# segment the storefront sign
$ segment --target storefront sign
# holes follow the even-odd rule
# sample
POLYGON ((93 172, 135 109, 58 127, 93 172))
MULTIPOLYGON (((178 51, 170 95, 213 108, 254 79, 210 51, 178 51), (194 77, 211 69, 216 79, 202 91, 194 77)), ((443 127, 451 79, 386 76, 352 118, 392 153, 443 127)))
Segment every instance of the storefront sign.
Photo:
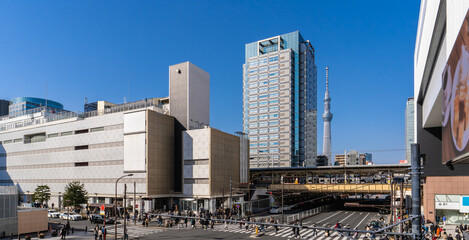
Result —
POLYGON ((460 206, 459 202, 435 202, 435 209, 439 209, 454 210, 459 210, 460 208, 460 206))
POLYGON ((460 30, 445 67, 442 73, 442 87, 443 91, 442 114, 442 163, 449 161, 457 162, 469 159, 469 33, 468 29, 469 23, 469 10, 463 21, 460 30))
POLYGON ((460 207, 459 209, 461 213, 469 213, 469 196, 461 196, 460 199, 460 207))

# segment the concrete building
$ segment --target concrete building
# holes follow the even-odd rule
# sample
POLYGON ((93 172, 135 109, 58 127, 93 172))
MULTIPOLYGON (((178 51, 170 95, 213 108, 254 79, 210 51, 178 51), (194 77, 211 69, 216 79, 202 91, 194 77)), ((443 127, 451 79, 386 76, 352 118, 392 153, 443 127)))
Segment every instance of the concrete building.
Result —
MULTIPOLYGON (((172 102, 172 98, 153 98, 124 104, 112 104, 98 100, 96 110, 83 113, 67 112, 53 112, 51 108, 43 106, 16 118, 12 116, 0 121, 0 185, 17 185, 21 194, 26 195, 26 201, 30 201, 35 188, 40 184, 48 185, 51 190, 51 199, 49 203, 59 207, 63 206, 62 197, 66 184, 75 180, 84 184, 88 194, 90 204, 98 205, 114 203, 115 181, 123 175, 132 173, 133 176, 120 179, 118 187, 118 204, 122 205, 122 192, 126 183, 128 193, 136 193, 139 212, 155 209, 168 209, 179 204, 179 198, 212 198, 219 195, 216 191, 206 195, 197 192, 184 190, 197 189, 198 179, 189 180, 184 184, 186 178, 192 177, 183 175, 183 135, 197 130, 186 130, 183 124, 195 129, 200 126, 190 124, 190 119, 209 120, 208 116, 191 110, 192 103, 186 106, 186 115, 177 117, 170 115, 171 109, 180 107, 172 102)), ((247 163, 248 157, 247 140, 215 130, 204 128, 200 131, 210 131, 210 140, 203 141, 210 143, 209 154, 209 165, 214 172, 199 172, 197 176, 214 182, 225 181, 225 175, 233 178, 233 189, 238 187, 241 176, 247 177, 247 163), (237 165, 236 171, 217 175, 219 166, 237 165), (240 165, 241 157, 244 162, 240 165)), ((202 86, 189 84, 186 92, 198 96, 197 89, 202 86)), ((175 86, 171 81, 180 81, 170 74, 170 86, 175 86)), ((183 63, 191 68, 197 68, 189 63, 183 63)), ((188 69, 181 68, 182 75, 188 69)), ((175 95, 176 100, 183 97, 175 95)), ((128 194, 130 199, 134 194, 128 194)), ((189 79, 189 83, 196 82, 189 79)))
POLYGON ((412 97, 408 99, 406 103, 405 114, 405 142, 406 160, 410 161, 411 159, 411 144, 416 142, 415 141, 415 127, 414 114, 415 116, 414 109, 415 111, 414 102, 414 98, 412 97))
POLYGON ((208 73, 189 62, 183 62, 169 67, 170 84, 169 93, 169 97, 171 100, 170 114, 176 118, 183 125, 185 129, 198 129, 210 124, 209 118, 210 100, 210 79, 208 73))
POLYGON ((352 150, 348 152, 349 153, 335 155, 335 161, 334 165, 372 165, 372 154, 368 153, 359 153, 355 150, 352 150))
POLYGON ((18 216, 17 212, 18 200, 18 192, 16 186, 0 186, 0 238, 6 237, 11 235, 10 234, 16 235, 18 232, 18 216))
POLYGON ((202 129, 184 131, 183 136, 183 166, 184 171, 183 175, 184 179, 183 195, 181 199, 181 208, 196 210, 202 208, 212 211, 221 207, 232 207, 233 203, 240 201, 239 196, 229 198, 233 186, 239 186, 240 183, 248 183, 248 148, 247 139, 228 134, 216 129, 207 127, 202 129))
MULTIPOLYGON (((331 159, 332 156, 331 151, 331 123, 333 116, 334 115, 330 112, 331 106, 330 104, 331 100, 329 92, 329 69, 330 68, 326 67, 326 89, 324 101, 324 112, 322 117, 323 117, 324 124, 323 139, 323 155, 327 156, 328 159, 331 159)), ((330 164, 332 164, 332 161, 330 161, 330 164)))
POLYGON ((285 34, 246 44, 245 61, 243 68, 243 116, 244 132, 248 134, 250 141, 251 168, 276 167, 294 167, 310 165, 314 167, 317 154, 317 80, 314 49, 308 39, 304 40, 299 31, 285 34))
POLYGON ((4 116, 9 114, 9 105, 12 103, 9 101, 0 99, 0 117, 4 116))
POLYGON ((420 151, 423 157, 424 176, 423 193, 423 213, 428 220, 435 221, 435 217, 445 215, 447 219, 446 224, 469 224, 467 204, 469 200, 469 164, 460 164, 468 161, 464 157, 468 146, 463 139, 466 130, 459 125, 459 121, 469 118, 459 106, 466 106, 455 100, 461 96, 466 97, 468 93, 463 90, 463 86, 467 89, 465 80, 461 81, 469 72, 467 61, 468 50, 469 0, 422 0, 421 2, 414 56, 414 92, 415 104, 414 108, 415 136, 416 142, 420 144, 420 151), (458 116, 454 116, 454 112, 458 112, 458 116))

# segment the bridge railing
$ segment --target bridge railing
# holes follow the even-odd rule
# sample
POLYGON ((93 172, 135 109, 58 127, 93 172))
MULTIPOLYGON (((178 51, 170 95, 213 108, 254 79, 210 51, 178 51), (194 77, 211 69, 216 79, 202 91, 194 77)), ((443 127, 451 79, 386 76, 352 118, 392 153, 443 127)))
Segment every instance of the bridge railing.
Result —
POLYGON ((316 208, 301 212, 296 214, 290 215, 287 218, 287 222, 288 224, 295 223, 296 220, 302 220, 304 219, 320 213, 324 211, 326 208, 326 206, 322 206, 316 208))

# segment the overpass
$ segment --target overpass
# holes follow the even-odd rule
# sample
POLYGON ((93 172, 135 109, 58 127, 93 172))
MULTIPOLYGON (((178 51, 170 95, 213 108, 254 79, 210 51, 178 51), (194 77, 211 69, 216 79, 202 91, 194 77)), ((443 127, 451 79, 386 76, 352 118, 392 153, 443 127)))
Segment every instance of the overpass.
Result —
MULTIPOLYGON (((326 183, 378 183, 389 183, 394 176, 406 177, 409 172, 410 164, 387 164, 385 165, 358 165, 336 166, 302 167, 286 167, 264 168, 254 168, 250 169, 251 182, 255 185, 259 186, 263 185, 264 186, 281 183, 281 178, 283 175, 285 183, 293 183, 297 182, 305 184, 306 183, 313 184, 310 189, 327 189, 338 188, 330 186, 332 187, 325 188, 323 184, 326 183), (313 187, 314 185, 321 183, 321 187, 313 187)), ((364 188, 369 188, 372 192, 372 186, 364 188)), ((350 186, 350 189, 357 187, 353 184, 355 187, 350 186)), ((347 189, 346 184, 342 189, 347 189)))
POLYGON ((391 184, 376 183, 356 184, 351 184, 282 184, 273 184, 269 185, 269 191, 282 192, 282 188, 284 192, 299 192, 322 193, 331 193, 366 194, 391 194, 391 184))

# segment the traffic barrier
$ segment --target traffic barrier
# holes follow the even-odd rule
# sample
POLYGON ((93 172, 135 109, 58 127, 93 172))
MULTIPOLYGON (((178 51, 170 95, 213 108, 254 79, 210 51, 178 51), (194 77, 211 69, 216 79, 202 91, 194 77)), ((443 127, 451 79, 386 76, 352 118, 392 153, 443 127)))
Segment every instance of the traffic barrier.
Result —
POLYGON ((289 224, 293 223, 297 220, 302 220, 304 219, 320 213, 324 211, 325 210, 325 206, 320 206, 322 207, 319 207, 302 212, 288 216, 287 219, 287 223, 289 224))

